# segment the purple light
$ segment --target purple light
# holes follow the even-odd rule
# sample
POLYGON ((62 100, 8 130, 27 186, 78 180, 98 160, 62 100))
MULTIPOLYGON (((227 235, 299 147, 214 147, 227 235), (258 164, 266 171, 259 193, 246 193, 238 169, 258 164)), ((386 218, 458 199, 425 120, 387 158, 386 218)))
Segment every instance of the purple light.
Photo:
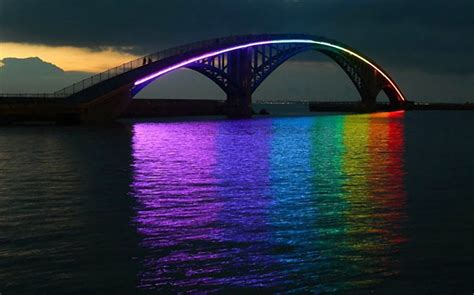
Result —
POLYGON ((136 86, 156 78, 162 75, 185 66, 200 60, 236 50, 262 45, 295 43, 300 44, 313 44, 340 50, 354 56, 369 65, 385 78, 392 86, 398 94, 402 101, 407 101, 397 86, 383 71, 368 60, 360 55, 350 50, 340 46, 326 42, 316 41, 308 39, 288 39, 286 40, 274 40, 255 42, 245 44, 231 47, 217 51, 214 51, 191 58, 161 70, 138 80, 133 84, 136 86))
POLYGON ((190 276, 185 279, 174 281, 175 285, 184 284, 204 285, 206 280, 211 280, 214 271, 219 271, 221 265, 211 264, 200 264, 199 260, 212 262, 219 259, 221 255, 212 249, 204 249, 194 252, 182 246, 191 241, 198 241, 203 244, 212 244, 221 229, 212 225, 218 221, 222 205, 214 189, 218 187, 213 168, 216 164, 215 142, 217 122, 203 122, 201 123, 136 123, 133 128, 133 182, 131 186, 136 203, 134 223, 141 238, 140 245, 146 254, 142 259, 142 271, 139 276, 139 288, 166 285, 169 281, 167 273, 162 271, 162 267, 178 270, 190 276), (174 250, 166 253, 166 249, 174 250))
POLYGON ((135 123, 133 129, 133 173, 132 192, 136 202, 134 222, 141 239, 140 244, 145 253, 139 277, 139 289, 158 288, 171 283, 178 288, 200 287, 211 288, 218 286, 261 286, 271 287, 274 282, 272 277, 253 272, 232 273, 229 277, 220 275, 231 272, 236 266, 251 269, 257 264, 267 270, 277 266, 278 260, 266 254, 266 248, 272 236, 267 225, 271 202, 269 157, 272 122, 268 120, 233 122, 234 123, 210 122, 160 123, 135 123), (240 245, 252 245, 252 250, 248 253, 240 245), (173 277, 173 273, 186 274, 181 278, 173 277))

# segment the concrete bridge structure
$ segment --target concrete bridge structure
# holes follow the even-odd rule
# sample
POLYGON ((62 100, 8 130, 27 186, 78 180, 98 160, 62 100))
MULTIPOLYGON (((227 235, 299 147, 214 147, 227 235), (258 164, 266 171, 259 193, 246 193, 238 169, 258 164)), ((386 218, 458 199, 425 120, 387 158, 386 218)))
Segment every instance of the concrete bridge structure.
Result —
POLYGON ((360 94, 362 108, 367 111, 374 111, 377 97, 381 90, 385 92, 393 109, 403 109, 408 102, 401 90, 392 78, 378 65, 371 59, 354 49, 337 41, 317 36, 296 34, 261 34, 224 37, 197 42, 176 47, 154 53, 129 62, 90 77, 51 94, 31 95, 23 98, 12 95, 5 95, 0 105, 0 116, 4 117, 21 115, 33 117, 38 120, 69 118, 73 121, 88 122, 97 122, 111 120, 123 113, 135 95, 155 80, 178 68, 187 68, 197 71, 215 82, 227 95, 224 113, 233 117, 249 117, 252 113, 251 106, 252 94, 271 73, 287 60, 300 53, 313 50, 323 53, 337 63, 349 77, 360 94))

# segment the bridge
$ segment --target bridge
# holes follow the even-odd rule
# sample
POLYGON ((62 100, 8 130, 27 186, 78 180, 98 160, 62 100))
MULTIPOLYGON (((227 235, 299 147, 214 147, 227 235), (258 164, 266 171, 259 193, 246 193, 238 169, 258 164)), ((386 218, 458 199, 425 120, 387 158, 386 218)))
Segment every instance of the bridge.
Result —
POLYGON ((246 117, 251 116, 252 94, 269 75, 288 59, 300 53, 313 50, 323 53, 337 63, 349 77, 360 94, 362 106, 369 111, 374 109, 378 94, 383 90, 387 96, 390 104, 394 109, 403 108, 407 100, 393 79, 378 65, 372 60, 356 50, 337 41, 317 36, 296 34, 261 34, 224 37, 192 43, 157 52, 134 60, 85 79, 51 94, 42 95, 49 105, 56 105, 56 112, 65 112, 78 116, 80 121, 101 121, 115 118, 122 113, 135 95, 155 80, 179 68, 191 69, 207 77, 217 84, 227 94, 225 111, 229 116, 246 117))

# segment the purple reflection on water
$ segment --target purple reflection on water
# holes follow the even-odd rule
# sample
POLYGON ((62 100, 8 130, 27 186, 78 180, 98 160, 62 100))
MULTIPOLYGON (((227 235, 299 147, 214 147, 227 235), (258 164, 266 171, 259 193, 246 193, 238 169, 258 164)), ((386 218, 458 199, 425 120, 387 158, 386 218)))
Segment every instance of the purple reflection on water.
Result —
POLYGON ((132 191, 137 201, 135 224, 142 239, 141 245, 145 251, 142 270, 139 279, 139 287, 152 288, 161 286, 198 284, 206 281, 208 274, 218 271, 219 263, 213 263, 220 255, 212 245, 219 228, 213 225, 216 221, 222 204, 216 197, 216 180, 213 172, 216 164, 215 155, 215 139, 216 123, 201 122, 197 123, 138 123, 134 125, 133 138, 134 180, 132 186, 132 191), (209 261, 206 265, 199 261, 209 261))
POLYGON ((135 124, 133 140, 134 176, 133 193, 137 203, 135 223, 145 252, 139 277, 139 287, 147 289, 191 290, 251 287, 272 287, 279 276, 275 272, 275 261, 269 248, 270 235, 267 218, 271 197, 269 193, 269 143, 271 131, 271 120, 243 120, 239 121, 135 124))

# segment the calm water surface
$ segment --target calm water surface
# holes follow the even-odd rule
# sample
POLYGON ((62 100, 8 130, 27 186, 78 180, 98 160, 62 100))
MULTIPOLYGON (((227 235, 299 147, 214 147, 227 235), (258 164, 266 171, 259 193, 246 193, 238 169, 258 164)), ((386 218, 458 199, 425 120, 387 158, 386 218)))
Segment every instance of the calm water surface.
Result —
POLYGON ((0 294, 41 293, 137 293, 215 291, 284 291, 326 293, 450 293, 471 294, 474 290, 474 154, 474 114, 470 112, 411 112, 364 115, 342 115, 266 118, 247 120, 207 120, 172 122, 127 122, 107 127, 0 127, 0 294))

